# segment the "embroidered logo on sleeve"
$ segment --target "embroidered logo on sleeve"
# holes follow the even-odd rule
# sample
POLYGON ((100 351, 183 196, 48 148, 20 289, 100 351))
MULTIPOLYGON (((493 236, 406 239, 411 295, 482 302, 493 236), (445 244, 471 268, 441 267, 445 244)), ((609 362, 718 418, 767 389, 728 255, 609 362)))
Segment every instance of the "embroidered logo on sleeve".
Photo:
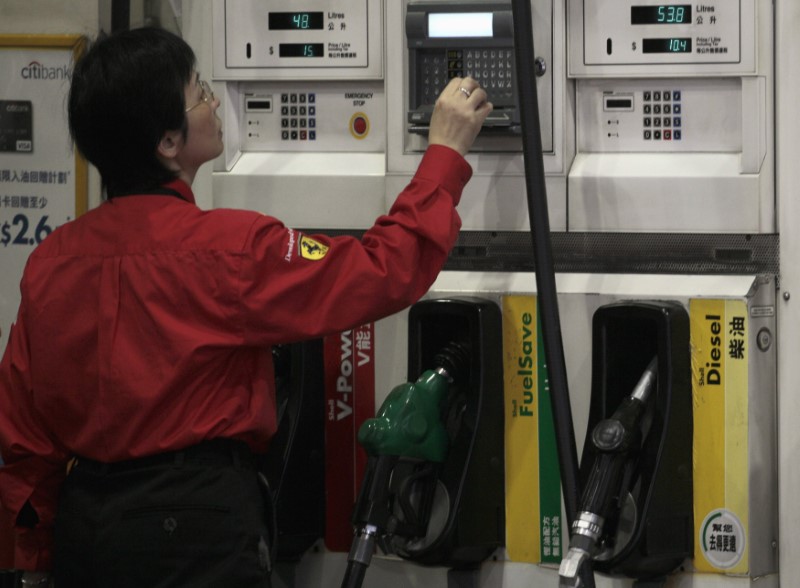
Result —
POLYGON ((330 247, 315 240, 303 235, 300 239, 299 243, 300 253, 303 258, 314 261, 324 258, 330 247))
POLYGON ((295 232, 291 229, 287 229, 288 242, 287 243, 287 250, 283 260, 290 262, 292 261, 294 249, 295 241, 295 232))

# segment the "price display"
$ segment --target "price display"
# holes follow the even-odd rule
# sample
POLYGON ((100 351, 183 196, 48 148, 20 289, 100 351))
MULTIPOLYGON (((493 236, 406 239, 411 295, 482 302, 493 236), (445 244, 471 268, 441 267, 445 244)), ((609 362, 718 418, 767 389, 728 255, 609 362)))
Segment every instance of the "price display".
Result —
POLYGON ((17 213, 10 222, 6 220, 0 227, 0 242, 4 247, 21 245, 22 246, 30 246, 39 244, 43 240, 52 232, 53 228, 48 223, 48 216, 44 215, 37 220, 35 217, 31 219, 27 214, 21 213, 17 213))
POLYGON ((315 58, 324 57, 323 43, 293 43, 285 44, 279 44, 279 57, 306 57, 315 58))
POLYGON ((663 24, 690 24, 692 19, 692 10, 691 5, 683 4, 679 5, 631 6, 631 24, 636 25, 663 24))
POLYGON ((323 29, 323 12, 270 12, 268 18, 268 26, 269 30, 319 30, 323 29))
POLYGON ((692 53, 692 42, 691 38, 652 38, 650 39, 643 39, 642 44, 643 53, 692 53))

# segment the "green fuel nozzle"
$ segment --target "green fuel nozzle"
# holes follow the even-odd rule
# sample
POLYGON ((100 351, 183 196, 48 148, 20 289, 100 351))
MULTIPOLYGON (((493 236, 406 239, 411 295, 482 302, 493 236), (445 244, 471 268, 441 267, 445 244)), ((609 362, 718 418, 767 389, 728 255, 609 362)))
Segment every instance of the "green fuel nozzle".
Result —
POLYGON ((369 455, 392 455, 432 462, 442 462, 446 457, 448 441, 446 431, 439 417, 440 411, 440 404, 447 394, 449 385, 447 377, 438 369, 425 371, 414 383, 404 383, 394 388, 383 403, 375 417, 365 421, 359 429, 358 440, 369 455))
POLYGON ((469 348, 463 343, 453 342, 441 350, 434 358, 435 369, 426 370, 415 382, 402 384, 394 388, 387 397, 374 418, 366 420, 359 429, 358 439, 369 455, 390 455, 439 463, 443 462, 447 453, 449 441, 447 432, 441 418, 442 407, 452 383, 464 376, 468 367, 469 348))

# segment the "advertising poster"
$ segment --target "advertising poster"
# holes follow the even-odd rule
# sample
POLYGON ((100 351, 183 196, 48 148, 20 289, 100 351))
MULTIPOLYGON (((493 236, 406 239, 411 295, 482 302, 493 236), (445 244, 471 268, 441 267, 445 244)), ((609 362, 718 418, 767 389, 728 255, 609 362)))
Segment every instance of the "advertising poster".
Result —
MULTIPOLYGON (((20 300, 19 285, 26 260, 33 248, 56 227, 87 210, 87 164, 73 152, 66 122, 66 101, 69 85, 69 75, 73 61, 84 49, 83 37, 73 35, 0 35, 0 75, 3 82, 0 86, 0 271, 0 353, 4 352, 10 328, 15 319, 20 300)), ((13 554, 11 523, 0 509, 0 569, 11 567, 13 554)))
POLYGON ((70 74, 74 58, 84 50, 83 38, 75 35, 0 35, 0 133, 0 266, 2 273, 0 284, 0 350, 5 350, 10 327, 15 320, 19 302, 19 285, 25 263, 32 250, 56 228, 85 211, 87 206, 87 164, 75 153, 69 136, 66 113, 70 74))

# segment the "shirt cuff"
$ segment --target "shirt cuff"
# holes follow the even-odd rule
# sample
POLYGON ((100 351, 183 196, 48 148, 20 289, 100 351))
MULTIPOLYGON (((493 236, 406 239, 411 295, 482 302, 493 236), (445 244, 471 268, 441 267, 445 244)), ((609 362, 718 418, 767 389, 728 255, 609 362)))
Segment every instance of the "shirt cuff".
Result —
POLYGON ((16 531, 15 552, 15 569, 27 571, 50 571, 52 567, 52 553, 53 531, 48 528, 41 528, 27 529, 17 527, 16 531))
POLYGON ((459 201, 462 191, 472 176, 472 168, 460 153, 443 145, 434 144, 428 147, 414 177, 420 179, 430 181, 440 185, 454 197, 456 205, 459 201))

